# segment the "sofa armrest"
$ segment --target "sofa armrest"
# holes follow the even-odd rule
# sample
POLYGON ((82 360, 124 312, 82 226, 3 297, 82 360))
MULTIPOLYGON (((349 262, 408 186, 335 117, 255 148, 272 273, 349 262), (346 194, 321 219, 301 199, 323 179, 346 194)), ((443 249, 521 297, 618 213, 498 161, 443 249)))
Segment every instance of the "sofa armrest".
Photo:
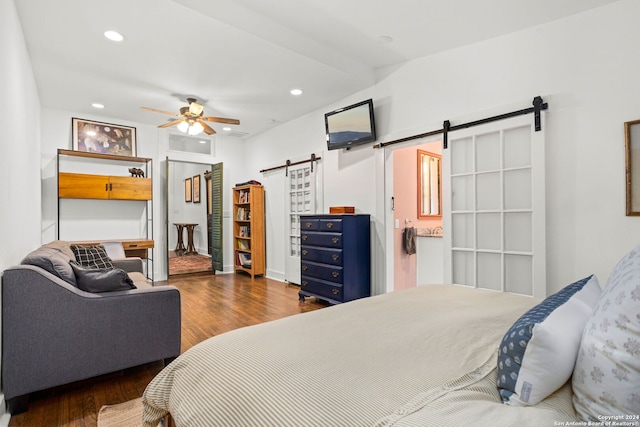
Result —
POLYGON ((143 262, 141 258, 137 257, 127 257, 129 258, 113 259, 112 260, 114 267, 119 268, 127 272, 136 272, 143 273, 143 262))
POLYGON ((97 294, 82 291, 38 267, 22 265, 5 270, 2 277, 2 384, 6 399, 64 384, 179 355, 181 344, 181 311, 179 290, 171 285, 97 294))

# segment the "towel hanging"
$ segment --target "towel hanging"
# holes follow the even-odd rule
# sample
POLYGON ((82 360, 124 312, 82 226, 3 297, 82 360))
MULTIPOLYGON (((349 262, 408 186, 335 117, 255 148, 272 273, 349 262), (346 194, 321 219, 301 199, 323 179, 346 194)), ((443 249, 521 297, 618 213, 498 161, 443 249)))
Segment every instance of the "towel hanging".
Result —
POLYGON ((409 255, 416 254, 416 237, 417 233, 415 227, 405 227, 403 231, 403 244, 405 252, 409 255))

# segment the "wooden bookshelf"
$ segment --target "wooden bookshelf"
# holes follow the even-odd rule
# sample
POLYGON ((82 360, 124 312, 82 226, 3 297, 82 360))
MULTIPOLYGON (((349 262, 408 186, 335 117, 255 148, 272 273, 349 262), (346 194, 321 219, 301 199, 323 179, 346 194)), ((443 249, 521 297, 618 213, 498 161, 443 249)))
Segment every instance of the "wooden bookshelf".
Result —
POLYGON ((233 211, 234 267, 236 272, 240 271, 250 274, 252 278, 257 275, 265 275, 265 245, 264 188, 260 185, 245 185, 233 187, 233 211))

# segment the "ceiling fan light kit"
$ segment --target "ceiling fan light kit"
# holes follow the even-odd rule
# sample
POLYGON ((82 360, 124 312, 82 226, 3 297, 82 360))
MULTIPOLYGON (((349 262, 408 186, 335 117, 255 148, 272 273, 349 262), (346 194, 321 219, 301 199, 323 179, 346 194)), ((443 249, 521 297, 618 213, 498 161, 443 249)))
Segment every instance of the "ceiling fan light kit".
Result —
POLYGON ((146 107, 140 107, 144 110, 175 116, 180 118, 157 126, 160 128, 166 128, 177 124, 178 131, 194 136, 199 134, 204 131, 208 135, 212 135, 217 132, 204 121, 239 125, 240 121, 236 119, 221 118, 215 117, 207 117, 203 116, 204 112, 204 106, 196 102, 196 98, 188 98, 189 106, 181 108, 178 114, 146 107))
POLYGON ((199 134, 204 131, 204 127, 198 122, 190 123, 186 121, 181 121, 177 126, 180 131, 184 133, 186 133, 192 136, 198 135, 199 134))

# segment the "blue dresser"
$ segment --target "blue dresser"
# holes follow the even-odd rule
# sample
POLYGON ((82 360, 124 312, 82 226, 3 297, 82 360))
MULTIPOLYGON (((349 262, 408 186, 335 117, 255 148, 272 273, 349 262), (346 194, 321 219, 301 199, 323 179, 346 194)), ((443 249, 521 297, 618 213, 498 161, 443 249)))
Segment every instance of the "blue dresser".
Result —
POLYGON ((304 301, 305 297, 312 296, 334 303, 340 303, 370 296, 371 289, 370 236, 370 214, 350 214, 340 215, 332 214, 330 215, 304 215, 300 216, 301 238, 301 289, 299 293, 299 301, 304 301))

